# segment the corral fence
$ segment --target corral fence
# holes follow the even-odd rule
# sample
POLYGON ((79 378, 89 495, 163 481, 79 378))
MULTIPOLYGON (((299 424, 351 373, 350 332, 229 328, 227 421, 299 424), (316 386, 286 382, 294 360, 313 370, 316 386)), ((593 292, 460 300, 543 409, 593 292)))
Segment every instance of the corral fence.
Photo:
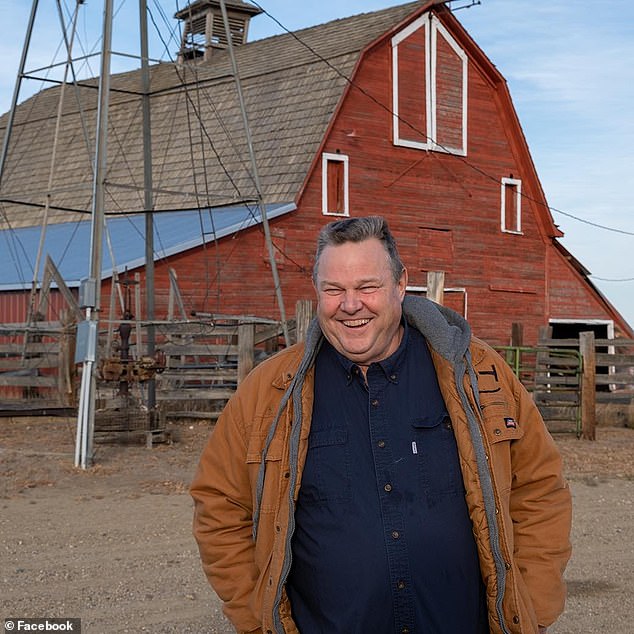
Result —
POLYGON ((505 359, 527 390, 531 394, 551 432, 571 431, 581 436, 582 430, 582 397, 581 393, 583 361, 580 353, 577 349, 556 348, 545 343, 536 347, 507 346, 495 348, 505 359))
MULTIPOLYGON (((240 382, 255 365, 284 346, 282 324, 277 321, 250 316, 206 314, 184 321, 175 320, 144 322, 138 320, 100 321, 95 420, 95 438, 160 430, 164 422, 171 419, 215 419, 240 382), (151 329, 155 354, 149 354, 147 341, 151 329), (148 408, 152 400, 156 407, 148 408)), ((0 324, 0 413, 6 415, 35 413, 76 412, 81 366, 75 363, 76 323, 69 318, 69 323, 0 324)), ((298 302, 295 319, 286 322, 292 341, 302 338, 312 313, 311 302, 298 302)))
MULTIPOLYGON (((284 345, 281 324, 275 321, 246 316, 210 315, 193 320, 154 322, 129 321, 106 323, 99 337, 100 358, 97 400, 96 431, 109 432, 150 428, 158 426, 146 408, 152 392, 160 420, 188 418, 214 420, 239 383, 256 364, 284 345), (122 326, 129 331, 128 360, 122 362, 122 326), (157 353, 153 358, 147 355, 147 332, 152 328, 157 353)), ((593 440, 598 417, 628 424, 634 420, 634 339, 598 339, 590 332, 581 334, 579 339, 544 339, 535 347, 512 346, 497 348, 532 395, 551 431, 569 431, 593 440)), ((61 322, 38 322, 32 325, 0 324, 0 413, 7 414, 64 411, 74 413, 77 406, 80 366, 74 363, 76 328, 74 320, 69 317, 61 322)), ((300 340, 311 315, 311 302, 299 302, 296 311, 296 319, 288 322, 292 340, 300 340)))
POLYGON ((62 322, 40 322, 30 327, 20 324, 0 324, 0 413, 6 414, 68 410, 72 412, 77 405, 74 360, 76 328, 74 324, 62 322))
POLYGON ((496 348, 511 366, 520 380, 532 395, 550 430, 554 432, 571 431, 587 439, 595 439, 597 420, 614 424, 630 424, 634 422, 634 340, 622 338, 610 339, 598 339, 592 331, 580 333, 579 339, 542 339, 537 347, 508 346, 496 348))

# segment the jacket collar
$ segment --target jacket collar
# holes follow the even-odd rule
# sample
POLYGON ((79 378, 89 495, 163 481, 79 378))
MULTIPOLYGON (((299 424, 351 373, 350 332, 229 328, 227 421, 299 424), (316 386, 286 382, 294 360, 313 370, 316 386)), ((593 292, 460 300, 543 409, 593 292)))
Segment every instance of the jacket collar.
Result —
MULTIPOLYGON (((432 349, 453 365, 464 356, 468 349, 471 339, 471 328, 465 319, 454 311, 422 297, 406 295, 403 302, 403 314, 408 324, 420 331, 424 336, 432 349)), ((316 317, 311 322, 307 332, 303 358, 314 357, 317 348, 321 343, 323 335, 316 317)), ((288 379, 279 386, 285 388, 288 384, 288 379)))

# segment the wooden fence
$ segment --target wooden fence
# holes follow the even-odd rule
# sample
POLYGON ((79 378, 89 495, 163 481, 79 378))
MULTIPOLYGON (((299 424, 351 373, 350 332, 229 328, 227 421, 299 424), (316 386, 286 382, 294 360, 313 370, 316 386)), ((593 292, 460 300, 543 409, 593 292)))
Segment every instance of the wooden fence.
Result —
POLYGON ((576 349, 556 348, 545 341, 540 346, 534 347, 511 346, 497 348, 498 352, 503 356, 514 372, 532 396, 549 428, 553 432, 572 431, 581 435, 583 422, 582 418, 581 393, 583 363, 581 355, 576 349))
POLYGON ((7 413, 14 412, 27 413, 33 411, 71 409, 76 406, 75 370, 73 361, 75 342, 75 329, 73 325, 56 322, 40 322, 30 328, 23 325, 0 324, 0 411, 7 413))
POLYGON ((593 332, 583 332, 578 339, 543 339, 536 348, 527 348, 516 346, 498 348, 524 385, 532 395, 551 431, 573 431, 587 439, 595 439, 597 422, 599 415, 607 423, 634 423, 634 339, 596 339, 593 332))
POLYGON ((212 321, 181 324, 163 324, 157 328, 157 346, 165 357, 165 370, 156 375, 156 391, 157 401, 164 415, 169 418, 187 417, 206 418, 215 418, 241 381, 257 363, 279 349, 282 332, 281 324, 277 322, 247 318, 226 317, 212 321))
MULTIPOLYGON (((251 317, 213 315, 197 321, 131 322, 130 357, 142 367, 150 367, 154 361, 147 362, 144 331, 152 326, 161 359, 157 373, 152 372, 158 409, 165 418, 215 418, 244 376, 261 360, 283 346, 281 325, 277 322, 251 317)), ((598 416, 614 423, 634 423, 634 339, 597 339, 590 333, 581 333, 580 339, 547 339, 532 349, 519 346, 497 348, 532 395, 551 431, 571 431, 593 440, 598 416)), ((75 324, 39 322, 29 327, 17 324, 0 325, 0 413, 44 411, 76 408, 79 380, 74 362, 75 324)), ((116 328, 110 327, 100 334, 100 358, 104 364, 109 358, 116 366, 118 338, 116 328)), ((121 382, 110 374, 110 379, 98 381, 99 406, 108 408, 108 400, 120 391, 121 382)), ((293 339, 301 338, 312 313, 308 302, 296 307, 297 321, 289 324, 293 339)), ((129 387, 140 403, 147 402, 149 382, 132 379, 129 387)))

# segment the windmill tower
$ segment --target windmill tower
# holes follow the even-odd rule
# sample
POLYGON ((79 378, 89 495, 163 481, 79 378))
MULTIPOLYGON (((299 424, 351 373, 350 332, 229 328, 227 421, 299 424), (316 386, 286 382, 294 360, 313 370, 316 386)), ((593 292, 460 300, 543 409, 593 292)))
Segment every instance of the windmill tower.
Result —
MULTIPOLYGON (((89 271, 80 288, 80 299, 84 318, 78 325, 76 361, 82 365, 75 459, 76 465, 85 468, 92 462, 96 391, 95 371, 98 360, 98 336, 101 305, 102 247, 104 240, 105 208, 108 198, 108 187, 120 185, 107 181, 109 110, 115 111, 115 102, 111 103, 111 92, 117 88, 115 79, 111 90, 111 60, 119 54, 113 51, 113 22, 116 18, 112 0, 104 0, 99 73, 97 79, 95 71, 87 80, 77 81, 77 63, 87 55, 75 55, 73 48, 78 13, 88 8, 88 3, 78 0, 74 7, 76 12, 67 23, 60 14, 66 57, 64 78, 59 84, 77 92, 83 90, 95 113, 94 126, 86 135, 87 157, 83 186, 91 185, 90 213, 91 217, 91 230, 89 271)), ((181 22, 182 33, 176 65, 203 62, 216 52, 225 49, 231 55, 239 93, 239 80, 232 47, 246 44, 250 19, 262 10, 240 0, 196 0, 175 15, 181 22)), ((140 64, 140 72, 134 72, 135 83, 133 89, 126 85, 127 93, 141 104, 143 128, 143 145, 142 152, 143 178, 141 187, 138 180, 127 189, 137 188, 143 194, 146 223, 145 230, 146 317, 149 323, 154 317, 153 265, 154 256, 152 218, 154 205, 153 198, 150 105, 151 96, 147 25, 147 0, 138 0, 139 18, 140 52, 136 59, 140 64)), ((13 122, 22 80, 33 75, 25 68, 36 17, 41 8, 34 0, 6 133, 0 158, 0 186, 5 160, 9 154, 13 122)), ((264 206, 260 206, 274 279, 277 272, 264 206)), ((153 332, 151 324, 147 329, 147 355, 153 355, 153 332)), ((285 329, 286 325, 279 282, 275 278, 276 290, 285 329)), ((151 387, 148 391, 148 408, 153 408, 154 404, 151 387)), ((251 155, 252 173, 257 181, 255 158, 251 155)), ((245 131, 248 135, 248 122, 244 111, 245 131)), ((66 105, 60 105, 60 117, 66 105)), ((62 64, 51 64, 58 68, 62 64)))

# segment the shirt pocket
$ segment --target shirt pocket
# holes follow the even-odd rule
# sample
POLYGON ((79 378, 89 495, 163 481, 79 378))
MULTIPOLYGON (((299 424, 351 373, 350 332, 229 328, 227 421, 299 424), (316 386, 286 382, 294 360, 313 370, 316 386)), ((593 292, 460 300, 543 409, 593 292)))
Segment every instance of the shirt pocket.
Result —
POLYGON ((417 469, 421 489, 428 504, 433 505, 445 496, 464 495, 464 488, 461 473, 457 447, 450 418, 446 413, 436 416, 417 419, 411 423, 414 438, 411 450, 416 451, 417 469))
POLYGON ((306 460, 302 475, 300 494, 300 503, 348 502, 351 497, 350 466, 350 450, 348 440, 348 432, 344 429, 327 429, 311 432, 308 445, 306 460))

